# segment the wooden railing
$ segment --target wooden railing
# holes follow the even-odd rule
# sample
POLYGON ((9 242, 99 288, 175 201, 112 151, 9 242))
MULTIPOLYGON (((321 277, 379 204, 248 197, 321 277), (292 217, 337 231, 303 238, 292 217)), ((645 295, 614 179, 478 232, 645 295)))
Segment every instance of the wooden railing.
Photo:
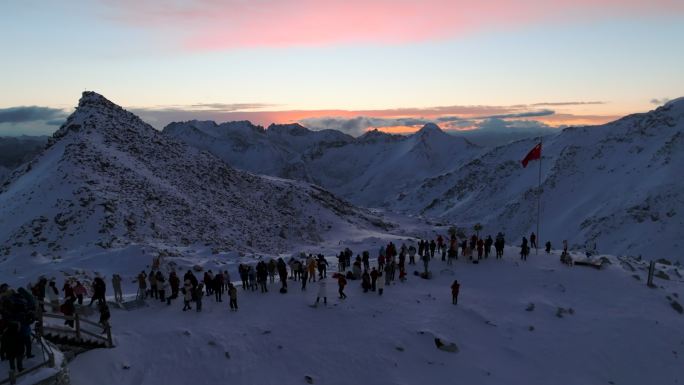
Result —
POLYGON ((10 370, 8 377, 0 381, 0 385, 5 384, 9 384, 14 385, 19 377, 24 376, 28 374, 36 371, 44 367, 47 367, 51 368, 55 367, 55 359, 54 354, 51 349, 46 346, 42 337, 34 334, 33 336, 34 340, 37 340, 40 344, 43 356, 43 361, 19 373, 14 372, 16 371, 10 370))
POLYGON ((66 316, 42 311, 43 306, 52 306, 49 304, 44 303, 41 301, 37 301, 38 305, 37 318, 37 324, 36 328, 40 336, 43 336, 46 328, 60 333, 75 334, 77 340, 84 342, 88 341, 82 336, 86 335, 102 342, 109 348, 113 348, 111 329, 109 325, 105 326, 82 317, 77 312, 72 316, 66 316), (69 321, 73 321, 74 326, 73 329, 67 328, 53 328, 45 325, 44 320, 45 318, 49 318, 69 321), (94 326, 98 328, 103 327, 106 333, 106 337, 83 328, 83 324, 94 326))

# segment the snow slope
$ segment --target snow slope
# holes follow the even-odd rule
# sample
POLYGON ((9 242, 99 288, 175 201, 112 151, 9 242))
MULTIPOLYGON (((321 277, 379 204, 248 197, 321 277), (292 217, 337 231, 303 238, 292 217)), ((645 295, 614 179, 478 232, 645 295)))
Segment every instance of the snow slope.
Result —
POLYGON ((319 243, 330 231, 341 232, 362 229, 387 230, 390 226, 367 211, 353 206, 317 186, 270 177, 261 177, 232 169, 216 157, 171 139, 96 93, 85 91, 76 110, 55 134, 47 150, 16 173, 0 191, 0 252, 6 266, 13 266, 31 255, 34 260, 54 260, 86 250, 89 255, 112 248, 120 248, 131 244, 173 246, 201 245, 229 251, 263 250, 276 252, 290 249, 294 245, 319 243))
POLYGON ((407 136, 385 134, 378 131, 370 131, 357 139, 334 130, 312 131, 298 124, 284 125, 272 125, 263 130, 246 122, 231 122, 217 125, 213 122, 191 122, 173 123, 164 129, 164 133, 201 149, 212 152, 232 166, 257 173, 302 180, 318 184, 356 204, 368 207, 384 207, 394 200, 408 187, 426 178, 444 173, 480 153, 480 148, 463 139, 446 134, 436 125, 428 124, 415 134, 407 136))
MULTIPOLYGON (((431 264, 435 279, 428 281, 410 275, 408 281, 387 286, 382 297, 373 292, 363 293, 357 281, 350 281, 345 302, 336 298, 336 282, 328 279, 328 306, 311 307, 319 287, 311 282, 303 292, 298 282, 289 282, 290 290, 286 295, 277 293, 278 281, 265 293, 238 291, 239 312, 229 312, 226 299, 221 304, 205 296, 203 312, 181 312, 182 304, 178 299, 169 306, 151 300, 149 307, 127 312, 113 309, 112 319, 116 348, 92 351, 79 356, 70 365, 73 385, 90 384, 306 384, 305 375, 319 385, 366 383, 376 385, 393 384, 621 384, 677 384, 684 381, 684 338, 681 333, 682 315, 671 308, 669 301, 684 296, 683 283, 655 278, 659 288, 646 288, 644 263, 633 260, 620 263, 616 257, 606 257, 613 263, 603 270, 560 265, 557 254, 532 256, 527 263, 517 262, 517 248, 507 248, 504 260, 488 260, 476 266, 459 259, 452 268, 437 260, 431 264), (451 305, 450 285, 455 278, 462 283, 458 306, 451 305), (434 337, 458 345, 457 354, 436 349, 434 337)), ((362 246, 374 250, 380 243, 374 242, 362 246)), ((674 277, 674 268, 658 265, 669 272, 674 277)), ((217 268, 207 260, 205 268, 217 268)), ((190 265, 178 265, 180 272, 190 265)))
MULTIPOLYGON (((684 230, 684 181, 679 176, 684 168, 684 99, 679 99, 648 113, 632 115, 602 126, 569 128, 556 135, 545 137, 543 141, 542 174, 541 233, 542 243, 549 239, 556 246, 566 238, 574 248, 597 243, 598 250, 616 254, 642 255, 648 259, 662 257, 684 261, 680 252, 684 230)), ((391 207, 395 210, 420 214, 467 227, 479 222, 488 231, 504 230, 510 238, 518 238, 535 230, 537 209, 536 196, 539 162, 534 161, 525 169, 519 162, 538 140, 528 139, 495 148, 448 173, 426 180, 414 188, 391 207)))

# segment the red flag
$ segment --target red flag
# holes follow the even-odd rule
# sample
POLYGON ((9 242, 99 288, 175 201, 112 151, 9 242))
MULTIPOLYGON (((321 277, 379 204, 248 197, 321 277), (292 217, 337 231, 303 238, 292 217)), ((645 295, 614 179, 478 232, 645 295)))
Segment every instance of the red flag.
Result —
POLYGON ((526 168, 529 161, 536 160, 541 158, 541 154, 542 144, 538 143, 525 157, 521 162, 524 168, 526 168))

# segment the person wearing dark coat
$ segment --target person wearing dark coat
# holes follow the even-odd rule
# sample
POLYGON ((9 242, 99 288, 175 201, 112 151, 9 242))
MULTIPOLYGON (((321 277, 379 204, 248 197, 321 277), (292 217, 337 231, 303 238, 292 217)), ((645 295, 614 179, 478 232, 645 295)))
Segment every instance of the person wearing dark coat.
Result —
POLYGON ((460 285, 456 279, 451 286, 452 296, 452 304, 457 305, 459 292, 460 290, 460 285))
POLYGON ((177 275, 176 272, 171 272, 169 276, 169 282, 171 289, 171 299, 175 299, 179 297, 178 296, 180 289, 180 280, 177 275))
POLYGON ((105 299, 106 285, 104 281, 101 277, 96 277, 93 282, 93 295, 90 304, 87 306, 91 306, 96 299, 100 303, 106 302, 105 299))
POLYGON ((224 281, 224 277, 221 271, 217 272, 213 279, 213 284, 215 297, 215 301, 218 302, 222 302, 222 297, 224 281))
MULTIPOLYGON (((65 303, 60 306, 60 308, 65 317, 71 317, 74 315, 75 311, 75 304, 76 298, 74 297, 69 297, 65 302, 65 303)), ((68 319, 66 320, 65 320, 64 324, 72 328, 74 328, 74 320, 72 319, 68 319)))
POLYGON ((550 255, 551 251, 552 246, 550 241, 547 241, 545 245, 545 250, 548 255, 549 253, 550 255))
POLYGON ((521 249, 521 260, 522 260, 526 261, 527 257, 528 253, 529 255, 528 241, 526 237, 524 237, 522 238, 521 249))
POLYGON ((317 260, 318 269, 319 273, 319 279, 321 279, 327 277, 327 269, 328 263, 323 254, 319 254, 317 260))
POLYGON ((100 315, 99 322, 103 329, 102 333, 106 333, 109 327, 109 319, 111 318, 111 314, 108 305, 105 303, 100 303, 98 304, 98 308, 100 315))
POLYGON ((277 268, 282 287, 281 288, 281 292, 286 292, 287 290, 287 276, 288 278, 287 266, 283 259, 282 258, 278 258, 277 264, 277 268))
POLYGON ((376 283, 379 276, 379 272, 377 271, 375 267, 373 267, 371 273, 370 272, 371 284, 371 289, 372 291, 376 291, 376 283))
POLYGON ((9 322, 2 336, 2 347, 6 357, 9 361, 10 370, 13 371, 17 370, 20 372, 24 371, 23 364, 23 358, 25 353, 24 349, 25 345, 20 334, 19 324, 15 322, 9 322))
POLYGON ((434 239, 430 241, 429 246, 430 257, 433 258, 434 258, 435 252, 437 245, 434 239))
POLYGON ((371 287, 371 282, 370 275, 367 270, 365 270, 362 275, 362 286, 364 293, 368 292, 371 287))
POLYGON ((484 255, 487 259, 491 251, 491 248, 494 242, 491 236, 489 235, 488 234, 487 238, 484 243, 484 255))

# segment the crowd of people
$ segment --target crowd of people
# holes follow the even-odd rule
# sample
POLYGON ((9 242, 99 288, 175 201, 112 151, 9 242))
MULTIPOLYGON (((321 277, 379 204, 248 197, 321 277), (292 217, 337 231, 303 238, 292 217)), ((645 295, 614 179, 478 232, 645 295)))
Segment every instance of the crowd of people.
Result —
MULTIPOLYGON (((405 282, 409 265, 417 265, 419 260, 422 264, 422 272, 414 271, 414 275, 428 279, 432 277, 429 268, 433 260, 440 260, 450 266, 461 256, 465 261, 476 263, 489 258, 493 248, 495 259, 503 259, 505 240, 503 233, 499 233, 493 238, 489 235, 483 238, 477 234, 459 239, 453 234, 446 236, 439 235, 430 240, 418 239, 417 245, 404 243, 398 247, 392 241, 377 250, 375 262, 371 267, 371 253, 367 249, 355 255, 350 248, 345 248, 336 256, 338 263, 336 271, 331 274, 331 278, 336 281, 338 297, 343 300, 347 298, 345 290, 350 281, 359 281, 364 293, 374 292, 382 296, 386 287, 398 281, 405 282)), ((65 281, 60 291, 54 279, 40 278, 37 283, 28 285, 28 289, 21 288, 14 290, 5 284, 0 287, 0 327, 1 337, 0 358, 10 360, 10 369, 23 371, 23 357, 32 357, 31 346, 31 331, 36 319, 36 309, 62 313, 67 317, 75 315, 78 306, 91 306, 96 302, 100 315, 100 322, 105 332, 109 326, 110 313, 105 298, 107 286, 103 278, 98 275, 88 287, 78 280, 70 278, 65 281), (90 292, 90 303, 84 305, 84 299, 90 292)), ((202 304, 205 296, 220 304, 227 295, 230 311, 238 311, 238 289, 234 284, 228 271, 195 271, 189 269, 180 277, 176 271, 165 273, 157 261, 149 272, 141 271, 135 278, 138 290, 136 298, 140 300, 157 300, 168 305, 180 297, 183 303, 182 311, 202 311, 202 304)), ((279 258, 261 260, 254 264, 240 263, 237 270, 243 291, 257 291, 267 293, 278 277, 279 293, 288 293, 288 283, 300 284, 301 290, 306 290, 308 284, 317 284, 316 306, 322 301, 327 304, 329 262, 323 254, 302 254, 287 259, 279 258)), ((533 232, 528 239, 523 236, 520 248, 520 259, 526 261, 532 247, 537 247, 537 237, 533 232)), ((121 275, 113 274, 111 280, 115 302, 124 302, 121 275)), ((461 284, 456 280, 451 284, 452 304, 457 304, 461 284)), ((568 258, 567 241, 563 241, 562 263, 568 258)), ((73 319, 67 318, 64 324, 74 328, 73 319)), ((545 249, 548 254, 551 250, 551 243, 546 241, 545 249)))
MULTIPOLYGON (((348 246, 337 255, 337 269, 330 276, 337 284, 338 299, 347 299, 345 289, 350 282, 358 280, 364 293, 374 292, 383 295, 386 286, 407 280, 409 266, 422 262, 422 272, 413 273, 427 279, 431 277, 429 268, 433 260, 439 259, 451 266, 460 256, 466 261, 477 263, 491 255, 496 259, 502 259, 505 243, 504 235, 499 233, 494 237, 489 235, 483 238, 475 235, 458 239, 455 234, 448 236, 439 235, 430 240, 419 239, 416 244, 398 246, 391 242, 380 247, 371 266, 371 251, 365 250, 355 254, 348 246)), ((139 299, 153 298, 170 305, 173 299, 183 296, 183 311, 193 310, 201 312, 203 297, 212 296, 216 302, 223 302, 224 292, 230 297, 230 310, 237 310, 237 290, 228 271, 187 271, 181 279, 174 270, 165 275, 157 265, 149 272, 141 271, 137 278, 139 299)), ((246 292, 268 293, 272 285, 278 282, 280 293, 286 293, 294 283, 304 291, 308 285, 317 284, 316 304, 322 302, 327 305, 329 260, 322 254, 301 254, 288 258, 273 258, 261 260, 252 264, 241 262, 238 266, 239 286, 246 292)), ((527 238, 523 237, 521 248, 521 259, 525 261, 530 249, 527 238)), ((460 286, 459 282, 453 282, 451 289, 456 304, 460 286)), ((530 237, 532 246, 536 246, 536 238, 533 232, 530 237)))
MULTIPOLYGON (((9 361, 10 370, 20 372, 24 370, 24 359, 35 357, 32 353, 32 333, 39 318, 39 313, 45 312, 60 313, 65 317, 64 325, 71 328, 75 327, 73 315, 78 311, 77 307, 97 305, 100 317, 99 322, 103 328, 102 333, 106 332, 109 326, 110 312, 105 297, 106 285, 102 277, 94 277, 90 290, 78 280, 70 278, 65 281, 60 291, 54 279, 50 280, 42 276, 36 283, 29 283, 26 288, 20 287, 15 289, 6 284, 0 285, 0 352, 0 359, 9 361), (91 299, 89 305, 84 305, 84 299, 88 294, 92 292, 91 299)), ((120 283, 121 277, 115 274, 112 279, 115 290, 115 296, 117 300, 123 300, 120 283)))

